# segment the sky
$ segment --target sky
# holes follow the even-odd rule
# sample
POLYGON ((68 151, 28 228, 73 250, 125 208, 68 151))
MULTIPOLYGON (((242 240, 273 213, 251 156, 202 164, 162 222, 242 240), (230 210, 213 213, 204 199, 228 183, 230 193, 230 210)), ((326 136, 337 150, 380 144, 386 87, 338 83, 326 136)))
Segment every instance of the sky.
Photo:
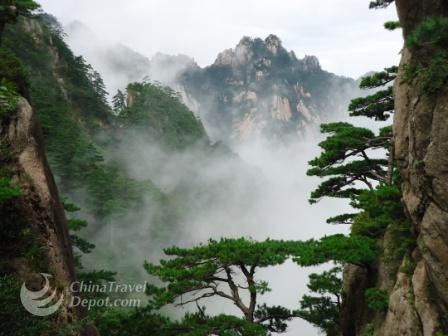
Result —
POLYGON ((271 32, 281 38, 286 49, 294 51, 299 58, 305 55, 314 55, 318 57, 323 69, 341 75, 357 78, 369 71, 380 70, 385 67, 398 63, 402 40, 400 31, 390 32, 383 28, 383 22, 397 19, 394 5, 385 10, 368 10, 368 0, 178 0, 39 0, 45 11, 54 15, 65 25, 77 19, 89 27, 101 38, 108 42, 124 44, 148 57, 160 52, 171 54, 183 54, 193 57, 202 67, 213 63, 219 52, 234 47, 243 36, 266 38, 271 32))

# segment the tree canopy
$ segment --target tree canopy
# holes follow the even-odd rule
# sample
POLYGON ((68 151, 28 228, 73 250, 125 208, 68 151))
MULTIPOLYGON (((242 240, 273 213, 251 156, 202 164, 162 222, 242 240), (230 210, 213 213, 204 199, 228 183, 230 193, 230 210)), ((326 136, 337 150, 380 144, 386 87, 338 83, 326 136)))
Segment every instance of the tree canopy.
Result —
POLYGON ((373 181, 382 181, 386 178, 387 172, 388 160, 371 156, 372 151, 384 148, 390 139, 390 135, 380 134, 376 135, 373 131, 344 122, 336 122, 338 123, 325 124, 321 125, 321 132, 331 134, 318 145, 324 150, 320 156, 308 162, 312 167, 306 172, 310 176, 327 177, 327 179, 323 182, 311 193, 310 202, 315 203, 324 196, 340 198, 350 198, 350 196, 359 194, 361 190, 360 186, 355 184, 357 181, 371 189, 373 188, 373 181))
MULTIPOLYGON (((249 240, 243 238, 233 239, 210 240, 208 244, 187 248, 172 247, 165 250, 165 254, 172 258, 163 260, 158 265, 146 262, 145 267, 148 273, 157 277, 167 285, 163 287, 152 286, 148 287, 147 293, 150 297, 150 305, 157 309, 168 304, 179 306, 194 303, 203 314, 201 303, 206 299, 214 297, 225 300, 233 304, 240 310, 243 320, 258 325, 271 332, 284 332, 288 326, 286 322, 295 317, 306 317, 305 312, 301 315, 296 311, 280 306, 268 306, 259 302, 259 297, 265 293, 271 290, 267 282, 257 278, 256 273, 258 269, 280 265, 290 258, 300 266, 308 266, 321 264, 333 260, 343 263, 368 264, 375 259, 378 251, 375 241, 364 237, 350 237, 342 235, 333 235, 318 240, 298 241, 268 240, 260 242, 249 240)), ((312 286, 316 286, 316 280, 312 286)))
POLYGON ((340 333, 339 322, 339 314, 342 302, 342 281, 340 274, 342 270, 341 267, 335 267, 320 274, 314 273, 310 274, 308 288, 314 295, 304 295, 300 302, 300 308, 297 312, 298 316, 306 320, 316 326, 328 335, 337 335, 340 333))

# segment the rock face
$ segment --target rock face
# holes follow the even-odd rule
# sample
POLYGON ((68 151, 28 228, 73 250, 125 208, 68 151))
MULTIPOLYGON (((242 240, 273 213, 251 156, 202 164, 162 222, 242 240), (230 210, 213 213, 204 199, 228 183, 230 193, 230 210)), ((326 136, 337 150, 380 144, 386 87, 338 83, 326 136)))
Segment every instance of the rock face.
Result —
MULTIPOLYGON (((402 176, 403 203, 412 226, 412 235, 415 242, 413 252, 406 255, 400 260, 380 260, 372 276, 375 280, 374 286, 386 290, 389 294, 389 305, 385 312, 372 312, 364 307, 364 311, 355 322, 348 323, 343 335, 358 335, 393 336, 400 335, 421 336, 444 335, 448 334, 448 158, 448 87, 443 87, 435 93, 430 93, 422 89, 421 79, 417 76, 410 81, 406 74, 406 64, 422 64, 432 54, 427 50, 414 51, 404 47, 400 67, 394 89, 395 99, 395 111, 393 128, 394 136, 394 155, 402 176)), ((416 26, 426 18, 441 15, 448 16, 448 3, 441 1, 415 1, 395 0, 405 39, 416 26)), ((367 288, 360 282, 358 286, 346 277, 347 286, 354 286, 351 291, 367 288)), ((385 248, 384 255, 387 255, 388 231, 382 241, 385 248)), ((356 304, 356 300, 352 298, 348 303, 351 307, 356 304)))
POLYGON ((189 99, 185 100, 186 104, 200 115, 212 138, 232 142, 246 141, 261 137, 271 139, 284 140, 293 135, 302 134, 328 117, 346 110, 349 99, 358 91, 354 80, 333 75, 321 69, 318 59, 313 56, 307 56, 303 59, 298 59, 293 52, 289 52, 283 47, 280 38, 271 34, 266 39, 243 37, 235 48, 226 50, 220 53, 213 64, 205 68, 191 67, 179 75, 179 86, 189 99))
MULTIPOLYGON (((396 84, 395 89, 396 97, 394 125, 395 145, 395 155, 404 179, 403 188, 403 200, 412 222, 418 243, 417 266, 412 276, 415 298, 415 307, 421 322, 420 331, 422 335, 433 335, 436 331, 447 332, 448 328, 448 157, 448 91, 446 86, 432 96, 422 91, 418 78, 408 84, 396 84)), ((448 4, 443 1, 432 0, 423 2, 396 0, 397 9, 405 38, 425 17, 448 15, 448 4)), ((418 60, 420 56, 404 48, 401 65, 418 60)), ((405 77, 404 66, 400 66, 399 79, 405 77)))
MULTIPOLYGON (((30 238, 17 238, 22 235, 14 235, 9 243, 15 245, 13 252, 8 253, 7 259, 2 261, 2 273, 6 269, 8 273, 16 274, 24 281, 30 281, 31 285, 27 282, 29 289, 44 283, 38 273, 52 273, 51 286, 64 295, 64 300, 55 318, 55 325, 61 327, 71 322, 82 319, 83 314, 78 308, 68 307, 71 299, 70 284, 75 281, 74 262, 72 251, 64 210, 59 198, 53 177, 46 160, 41 133, 36 121, 36 116, 26 99, 20 97, 17 112, 13 115, 3 120, 0 130, 2 148, 2 163, 11 173, 14 184, 20 188, 21 196, 5 204, 0 204, 0 211, 3 229, 11 224, 18 230, 22 232, 30 232, 30 238), (25 246, 30 245, 29 239, 33 240, 32 246, 37 246, 41 254, 32 258, 38 258, 38 266, 30 258, 25 246), (9 154, 3 157, 6 147, 9 154)), ((96 335, 95 330, 86 330, 85 335, 96 335)), ((33 289, 40 290, 42 287, 33 289)))
MULTIPOLYGON (((344 279, 348 295, 345 303, 348 307, 342 317, 344 336, 361 335, 388 336, 406 335, 413 336, 442 336, 448 334, 448 141, 448 89, 446 85, 435 92, 424 91, 419 75, 409 80, 406 72, 407 64, 423 64, 431 58, 431 52, 424 47, 419 50, 411 50, 404 46, 398 77, 394 85, 395 109, 393 129, 394 137, 394 155, 402 176, 403 203, 412 227, 411 238, 415 243, 412 252, 396 260, 387 260, 384 256, 391 255, 388 251, 388 246, 397 245, 397 240, 390 240, 391 231, 387 230, 382 242, 384 249, 383 257, 373 268, 367 278, 371 278, 373 282, 370 286, 381 288, 389 293, 389 302, 387 310, 383 312, 374 312, 368 309, 361 299, 365 290, 369 285, 365 283, 366 278, 361 274, 350 266, 346 272, 344 279)), ((429 17, 448 16, 448 2, 439 0, 418 1, 414 0, 395 0, 405 40, 418 24, 429 17)))

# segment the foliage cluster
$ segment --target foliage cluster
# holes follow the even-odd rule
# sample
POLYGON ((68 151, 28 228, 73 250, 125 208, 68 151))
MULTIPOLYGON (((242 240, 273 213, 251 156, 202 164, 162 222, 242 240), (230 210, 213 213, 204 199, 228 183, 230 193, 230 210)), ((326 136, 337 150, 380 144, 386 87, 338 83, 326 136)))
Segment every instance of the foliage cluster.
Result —
POLYGON ((340 319, 339 314, 342 303, 342 279, 340 278, 341 268, 339 267, 335 267, 320 274, 312 273, 309 277, 308 289, 316 295, 304 295, 300 302, 301 308, 297 311, 298 316, 306 320, 319 328, 328 335, 337 335, 340 333, 339 322, 340 319))
POLYGON ((387 291, 382 289, 376 288, 370 288, 365 291, 365 294, 368 307, 374 310, 383 311, 387 309, 389 304, 389 295, 387 291))
POLYGON ((3 335, 13 335, 30 336, 48 334, 55 331, 51 329, 51 321, 46 317, 33 316, 26 311, 21 302, 19 294, 20 290, 21 282, 18 278, 11 274, 5 275, 7 274, 0 274, 0 296, 3 305, 4 305, 0 311, 0 329, 3 335))
POLYGON ((183 149, 197 142, 206 140, 206 134, 201 122, 193 114, 179 99, 178 94, 168 87, 164 87, 156 83, 134 83, 127 86, 127 100, 130 104, 125 103, 125 95, 120 91, 114 96, 114 108, 120 126, 133 131, 137 130, 146 135, 149 139, 173 149, 183 149))
POLYGON ((413 31, 406 37, 406 46, 414 52, 414 56, 410 63, 406 65, 404 82, 411 82, 417 77, 419 81, 419 84, 423 91, 430 95, 435 94, 445 87, 448 80, 448 17, 430 17, 417 24, 413 31))
POLYGON ((211 297, 220 297, 236 305, 245 320, 260 326, 271 332, 282 332, 286 330, 288 321, 294 317, 302 317, 318 325, 325 330, 335 330, 336 312, 340 304, 341 282, 337 275, 340 269, 335 268, 322 274, 311 274, 309 288, 323 297, 304 296, 300 310, 292 311, 280 306, 268 306, 259 304, 259 297, 270 290, 268 283, 256 278, 257 269, 280 265, 290 258, 300 266, 318 265, 332 260, 342 263, 352 263, 365 265, 373 261, 378 256, 376 242, 364 237, 336 235, 324 237, 320 240, 296 241, 284 241, 268 240, 261 242, 242 239, 232 239, 210 240, 208 244, 189 248, 174 247, 164 250, 165 254, 172 258, 160 261, 160 265, 145 263, 145 267, 149 274, 156 276, 167 285, 163 287, 149 286, 147 292, 150 297, 150 305, 157 309, 169 304, 180 306, 195 303, 199 308, 202 301, 211 297), (318 318, 315 313, 316 306, 320 306, 318 318), (336 296, 331 300, 327 294, 336 296), (333 301, 337 301, 336 306, 333 301))
POLYGON ((18 101, 19 95, 28 96, 29 84, 28 74, 21 62, 10 50, 4 48, 0 48, 0 118, 6 117, 16 110, 18 101))
POLYGON ((31 16, 36 9, 41 8, 39 4, 32 0, 3 0, 0 4, 0 44, 1 46, 3 32, 7 24, 16 23, 20 16, 31 16))
MULTIPOLYGON (((361 237, 381 240, 387 229, 389 233, 391 246, 387 246, 385 258, 401 258, 413 248, 416 239, 412 236, 409 220, 406 216, 401 199, 401 180, 395 165, 393 153, 392 131, 390 126, 382 128, 376 135, 372 130, 345 123, 322 124, 321 131, 330 135, 318 145, 324 150, 320 156, 309 162, 311 167, 308 171, 309 175, 326 178, 311 195, 310 203, 314 203, 323 197, 347 198, 357 213, 341 214, 328 219, 328 223, 351 224, 351 237, 361 237)), ((398 67, 394 66, 361 79, 360 87, 364 89, 377 89, 374 93, 366 97, 353 99, 349 107, 350 115, 367 117, 382 121, 389 119, 394 110, 393 88, 391 84, 397 76, 398 67)), ((388 292, 377 289, 368 289, 365 294, 370 309, 385 310, 388 304, 388 292)), ((317 301, 314 305, 314 313, 307 317, 310 322, 326 315, 318 312, 322 308, 317 301)), ((329 325, 336 328, 338 324, 339 309, 332 310, 336 317, 329 325)), ((370 6, 377 7, 385 7, 393 1, 377 1, 370 6)), ((328 331, 328 325, 321 324, 321 328, 329 335, 335 335, 334 331, 328 331)), ((373 272, 370 276, 375 277, 374 269, 367 266, 367 272, 373 272)), ((324 306, 327 310, 335 306, 328 303, 324 306)))
POLYGON ((0 177, 0 203, 22 196, 21 195, 20 189, 13 185, 11 179, 4 177, 0 177))

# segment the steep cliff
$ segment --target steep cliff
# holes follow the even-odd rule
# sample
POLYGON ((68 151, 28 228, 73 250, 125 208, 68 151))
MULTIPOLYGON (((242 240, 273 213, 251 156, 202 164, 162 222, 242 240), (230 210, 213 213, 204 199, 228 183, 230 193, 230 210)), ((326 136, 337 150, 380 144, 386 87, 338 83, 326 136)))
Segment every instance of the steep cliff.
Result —
POLYGON ((394 237, 393 227, 389 226, 380 242, 383 247, 382 256, 369 271, 352 266, 348 267, 345 272, 346 300, 347 309, 343 318, 344 335, 380 335, 393 336, 400 335, 425 336, 436 335, 448 335, 448 161, 446 157, 448 150, 448 91, 447 50, 448 4, 444 1, 413 1, 395 0, 405 42, 397 79, 394 86, 395 110, 393 127, 394 139, 394 156, 402 178, 402 199, 410 227, 394 237), (374 286, 387 293, 385 309, 375 311, 367 307, 364 291, 370 286, 374 286), (407 240, 406 252, 400 256, 395 255, 392 250, 407 240))
MULTIPOLYGON (((434 46, 429 44, 418 48, 411 48, 408 43, 403 50, 399 76, 395 90, 396 99, 395 104, 394 132, 395 136, 395 155, 404 180, 403 187, 403 199, 408 213, 413 225, 413 229, 418 245, 413 255, 416 266, 410 281, 415 297, 413 306, 415 310, 414 317, 419 328, 415 335, 434 335, 438 330, 441 334, 448 332, 448 162, 446 155, 448 151, 448 95, 446 77, 440 88, 431 91, 423 86, 425 73, 421 72, 413 79, 409 81, 408 70, 410 66, 421 66, 429 70, 432 62, 437 57, 436 52, 446 52, 447 45, 436 46, 439 50, 433 50, 434 46)), ((427 18, 448 16, 448 4, 443 1, 409 1, 397 0, 396 4, 405 40, 407 40, 427 18)), ((391 326, 387 319, 384 328, 391 335, 391 326)), ((400 304, 399 300, 391 300, 391 308, 400 304)), ((443 34, 443 28, 435 30, 434 35, 443 34)), ((431 81, 438 81, 434 73, 431 81)), ((445 71, 440 67, 439 73, 445 71)))
MULTIPOLYGON (((14 112, 8 115, 2 114, 0 130, 1 153, 0 158, 2 179, 8 179, 17 193, 11 197, 3 198, 0 203, 0 219, 2 230, 0 261, 1 265, 2 299, 7 301, 2 312, 1 324, 2 334, 39 334, 65 329, 71 323, 78 323, 84 316, 80 308, 68 306, 72 296, 69 287, 75 280, 74 259, 65 215, 52 174, 48 165, 44 149, 43 139, 37 121, 35 113, 25 98, 19 98, 14 112), (19 290, 13 292, 13 288, 20 288, 21 283, 25 281, 30 290, 35 291, 43 289, 44 279, 39 273, 50 273, 51 286, 58 294, 54 302, 63 295, 63 302, 56 313, 44 319, 40 317, 33 316, 26 312, 20 302, 19 290), (12 291, 8 296, 7 290, 12 291)), ((95 331, 89 328, 84 334, 94 335, 95 331)), ((73 334, 80 334, 79 330, 73 334)))

